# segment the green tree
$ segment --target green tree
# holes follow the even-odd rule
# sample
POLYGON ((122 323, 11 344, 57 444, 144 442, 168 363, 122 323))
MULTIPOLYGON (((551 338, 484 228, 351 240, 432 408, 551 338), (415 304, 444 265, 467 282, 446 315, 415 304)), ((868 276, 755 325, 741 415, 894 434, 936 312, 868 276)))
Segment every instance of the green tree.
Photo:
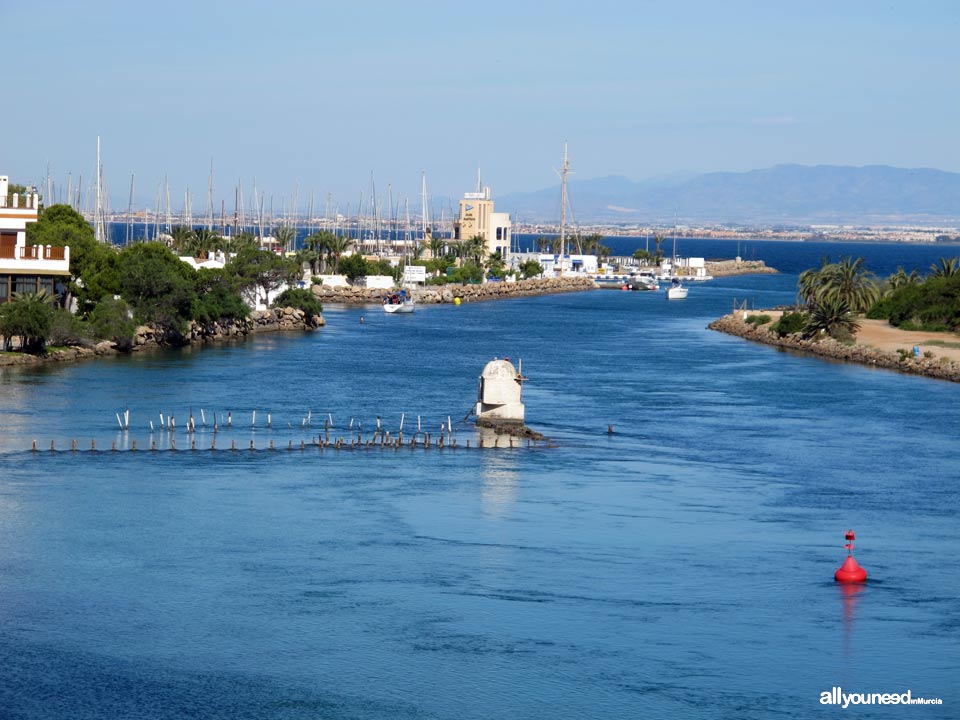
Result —
POLYGON ((638 249, 633 252, 632 257, 637 260, 642 264, 647 264, 653 261, 654 256, 649 251, 642 249, 638 249))
POLYGON ((53 205, 40 212, 37 222, 26 224, 27 244, 70 248, 70 258, 69 269, 74 280, 80 280, 81 284, 75 284, 71 289, 75 294, 93 273, 99 272, 101 266, 109 256, 117 254, 115 248, 111 245, 96 242, 93 230, 80 214, 67 205, 53 205))
POLYGON ((278 295, 273 304, 273 307, 290 307, 297 308, 303 311, 309 319, 322 315, 322 306, 319 300, 310 290, 298 288, 288 288, 278 295))
POLYGON ((136 327, 132 319, 132 312, 128 304, 122 299, 107 295, 102 298, 91 311, 89 315, 89 324, 96 338, 113 341, 121 349, 131 349, 133 345, 133 335, 136 327))
POLYGON ((191 311, 193 319, 203 324, 207 324, 225 319, 242 319, 249 315, 250 309, 236 289, 234 280, 224 269, 200 268, 194 274, 194 288, 197 298, 191 311))
POLYGON ((120 253, 120 293, 133 309, 135 318, 139 323, 151 323, 159 329, 173 336, 184 333, 192 314, 193 305, 196 300, 194 285, 195 271, 171 252, 162 242, 147 242, 130 245, 120 253))
POLYGON ((5 339, 5 345, 9 348, 11 338, 18 337, 20 351, 31 354, 42 354, 53 323, 55 296, 45 290, 37 292, 15 293, 10 301, 0 306, 0 333, 5 339))
POLYGON ((530 259, 520 263, 519 268, 523 278, 526 279, 541 276, 544 270, 542 266, 538 261, 530 259))
POLYGON ((295 260, 287 259, 267 250, 251 249, 244 249, 228 262, 225 268, 226 272, 233 278, 237 288, 242 291, 253 290, 259 299, 262 290, 262 300, 266 303, 270 293, 284 284, 294 284, 300 272, 300 268, 295 260))
POLYGON ((344 257, 339 262, 339 273, 345 275, 349 281, 353 282, 359 278, 368 275, 367 261, 358 252, 344 257))

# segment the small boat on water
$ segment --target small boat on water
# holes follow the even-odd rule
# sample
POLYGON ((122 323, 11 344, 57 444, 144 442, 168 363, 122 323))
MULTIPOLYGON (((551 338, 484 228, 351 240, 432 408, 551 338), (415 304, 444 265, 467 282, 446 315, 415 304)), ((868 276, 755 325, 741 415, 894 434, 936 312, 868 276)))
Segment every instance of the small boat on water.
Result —
POLYGON ((652 271, 642 271, 632 276, 630 284, 631 289, 635 291, 655 291, 659 289, 659 285, 656 277, 652 271))
POLYGON ((406 290, 400 290, 399 292, 393 293, 383 296, 382 300, 384 311, 389 314, 398 313, 410 313, 414 312, 415 306, 415 301, 412 296, 408 294, 406 290))
POLYGON ((684 299, 688 296, 688 288, 684 287, 679 279, 680 278, 673 278, 670 286, 667 290, 667 300, 684 299))

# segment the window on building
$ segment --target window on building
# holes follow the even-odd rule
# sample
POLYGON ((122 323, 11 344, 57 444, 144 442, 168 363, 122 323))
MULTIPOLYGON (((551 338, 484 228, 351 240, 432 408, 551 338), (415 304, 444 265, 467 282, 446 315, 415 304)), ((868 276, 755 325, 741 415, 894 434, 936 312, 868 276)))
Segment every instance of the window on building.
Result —
POLYGON ((9 294, 10 290, 9 286, 10 280, 10 275, 0 275, 0 303, 5 302, 9 299, 9 294))
POLYGON ((496 240, 502 240, 503 238, 503 228, 497 226, 496 231, 496 240))
POLYGON ((31 275, 14 275, 13 291, 16 293, 35 293, 37 290, 37 276, 31 275))
POLYGON ((40 289, 45 290, 51 294, 54 294, 54 278, 51 276, 44 277, 40 277, 40 289))

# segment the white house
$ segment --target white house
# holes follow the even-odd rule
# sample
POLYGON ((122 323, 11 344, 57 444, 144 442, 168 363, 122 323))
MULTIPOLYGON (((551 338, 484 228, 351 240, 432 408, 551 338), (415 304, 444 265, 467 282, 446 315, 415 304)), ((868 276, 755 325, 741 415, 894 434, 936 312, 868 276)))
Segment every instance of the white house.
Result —
POLYGON ((46 290, 53 294, 64 296, 70 275, 69 267, 70 247, 30 246, 26 245, 26 225, 38 220, 39 198, 37 193, 9 194, 9 177, 0 175, 0 304, 9 301, 14 293, 35 292, 46 290))

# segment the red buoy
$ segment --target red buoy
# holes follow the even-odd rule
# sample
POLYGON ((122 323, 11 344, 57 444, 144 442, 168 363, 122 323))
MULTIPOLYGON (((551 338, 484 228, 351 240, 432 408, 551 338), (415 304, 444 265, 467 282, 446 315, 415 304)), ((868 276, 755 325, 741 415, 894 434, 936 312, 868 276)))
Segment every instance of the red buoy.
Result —
POLYGON ((846 543, 845 547, 848 551, 848 555, 841 567, 836 570, 834 577, 836 582, 847 583, 862 583, 866 581, 867 577, 867 572, 864 568, 860 566, 852 555, 852 551, 854 547, 855 534, 853 530, 847 530, 845 534, 846 543))

